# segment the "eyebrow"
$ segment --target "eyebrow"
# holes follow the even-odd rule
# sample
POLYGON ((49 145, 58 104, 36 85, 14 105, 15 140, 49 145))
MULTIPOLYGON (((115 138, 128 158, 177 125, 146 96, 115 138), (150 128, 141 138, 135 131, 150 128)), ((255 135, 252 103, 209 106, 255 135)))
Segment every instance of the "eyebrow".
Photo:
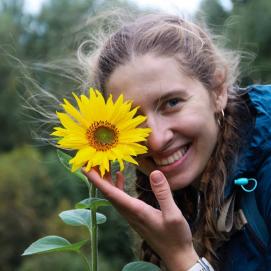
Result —
MULTIPOLYGON (((163 101, 168 99, 172 97, 173 96, 181 95, 184 96, 188 96, 187 91, 184 89, 173 89, 168 91, 167 92, 167 93, 163 95, 161 95, 157 98, 154 101, 155 108, 157 109, 159 105, 159 103, 163 102, 163 101)), ((144 114, 141 109, 141 107, 137 110, 137 114, 139 114, 144 115, 144 114)))
POLYGON ((161 101, 166 100, 171 97, 177 95, 187 96, 187 91, 184 89, 173 89, 168 91, 167 92, 167 93, 158 97, 159 98, 155 99, 155 104, 159 104, 161 101))

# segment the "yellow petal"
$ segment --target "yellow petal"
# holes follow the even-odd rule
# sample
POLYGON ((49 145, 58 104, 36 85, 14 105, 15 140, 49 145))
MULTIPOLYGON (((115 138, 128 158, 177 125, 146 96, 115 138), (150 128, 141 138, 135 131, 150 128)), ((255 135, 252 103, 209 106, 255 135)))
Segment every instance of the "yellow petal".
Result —
POLYGON ((64 99, 64 104, 62 106, 67 113, 73 117, 80 123, 87 128, 89 124, 88 123, 85 118, 81 115, 75 107, 70 104, 68 100, 64 99))
POLYGON ((124 165, 123 160, 118 158, 118 160, 120 167, 120 171, 123 171, 124 169, 124 165))
POLYGON ((53 132, 49 135, 62 137, 68 134, 68 131, 66 129, 59 127, 54 127, 55 130, 57 130, 53 132))
POLYGON ((118 129, 123 130, 128 130, 134 128, 143 123, 146 119, 146 117, 140 115, 133 119, 128 122, 129 121, 123 122, 117 125, 118 129))
POLYGON ((57 115, 62 125, 66 128, 72 130, 79 131, 83 133, 85 130, 73 120, 65 113, 63 113, 57 112, 57 115))
POLYGON ((138 165, 138 163, 135 159, 130 156, 127 156, 123 159, 131 163, 138 165))
POLYGON ((85 162, 83 163, 85 163, 90 160, 92 160, 92 158, 95 154, 96 150, 89 146, 79 150, 76 154, 74 158, 71 159, 72 164, 73 163, 77 163, 77 164, 85 162))

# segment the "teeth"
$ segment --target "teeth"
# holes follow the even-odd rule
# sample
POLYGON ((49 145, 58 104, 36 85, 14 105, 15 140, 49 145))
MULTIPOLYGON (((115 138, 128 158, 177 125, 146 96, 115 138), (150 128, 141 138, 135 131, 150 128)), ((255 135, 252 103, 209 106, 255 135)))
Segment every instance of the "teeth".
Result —
POLYGON ((182 157, 184 156, 187 151, 189 147, 187 144, 186 146, 182 147, 182 148, 171 155, 169 157, 161 159, 157 158, 153 158, 156 164, 160 166, 163 166, 168 165, 178 160, 182 157))
POLYGON ((184 146, 181 150, 183 156, 187 151, 188 149, 188 145, 184 146))

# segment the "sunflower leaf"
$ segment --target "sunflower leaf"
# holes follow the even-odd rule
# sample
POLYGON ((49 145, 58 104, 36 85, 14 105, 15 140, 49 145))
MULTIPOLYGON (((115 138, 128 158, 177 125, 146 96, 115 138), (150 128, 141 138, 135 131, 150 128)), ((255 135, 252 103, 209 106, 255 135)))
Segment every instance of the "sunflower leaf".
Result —
POLYGON ((23 256, 37 254, 47 253, 56 252, 73 251, 78 252, 80 249, 88 240, 84 240, 77 243, 72 244, 67 240, 59 236, 47 236, 40 239, 39 239, 33 243, 26 249, 22 255, 23 256))
POLYGON ((155 265, 151 263, 142 261, 134 261, 136 262, 132 262, 124 266, 125 267, 121 270, 124 271, 160 271, 161 269, 155 265))
POLYGON ((84 209, 88 208, 92 210, 95 208, 96 210, 98 207, 105 206, 111 206, 111 204, 108 200, 104 199, 96 198, 87 198, 77 203, 75 207, 78 209, 84 209))
MULTIPOLYGON (((91 219, 91 211, 86 209, 74 209, 70 210, 64 211, 59 214, 59 216, 62 220, 65 223, 72 226, 84 226, 90 229, 92 224, 91 219)), ((98 213, 96 213, 96 222, 97 224, 101 224, 106 222, 106 216, 102 214, 98 213)))
MULTIPOLYGON (((69 163, 69 162, 72 158, 73 157, 69 155, 64 152, 57 149, 57 154, 60 161, 63 166, 71 172, 71 167, 69 163)), ((90 185, 88 181, 86 176, 79 170, 76 171, 72 173, 74 174, 78 177, 89 187, 90 187, 90 185)))

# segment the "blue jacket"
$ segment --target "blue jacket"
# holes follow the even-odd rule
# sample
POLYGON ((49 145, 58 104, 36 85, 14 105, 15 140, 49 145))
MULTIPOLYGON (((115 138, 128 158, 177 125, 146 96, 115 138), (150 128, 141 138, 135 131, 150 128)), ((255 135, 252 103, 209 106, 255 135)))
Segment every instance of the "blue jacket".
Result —
MULTIPOLYGON (((254 113, 255 121, 252 128, 248 143, 242 152, 237 164, 234 175, 227 185, 225 191, 226 196, 230 195, 237 188, 234 184, 234 179, 242 177, 253 178, 257 179, 258 185, 255 191, 255 198, 259 213, 265 224, 268 234, 264 234, 264 243, 257 236, 257 230, 261 235, 263 232, 256 213, 255 208, 251 208, 252 219, 239 231, 238 231, 231 236, 230 240, 225 243, 219 251, 219 255, 221 262, 221 271, 264 271, 271 270, 271 187, 271 85, 259 86, 261 85, 253 85, 248 88, 249 107, 254 113), (249 226, 254 223, 254 230, 249 226)), ((237 194, 242 198, 242 193, 237 194)))

